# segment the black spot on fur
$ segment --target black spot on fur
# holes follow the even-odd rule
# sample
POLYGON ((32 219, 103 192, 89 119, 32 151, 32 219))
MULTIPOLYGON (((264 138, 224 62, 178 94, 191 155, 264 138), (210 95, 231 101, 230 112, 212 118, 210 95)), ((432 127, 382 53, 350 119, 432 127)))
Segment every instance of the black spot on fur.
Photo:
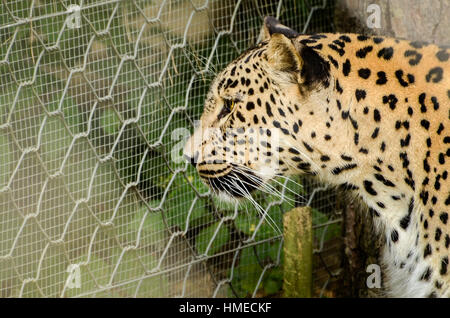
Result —
POLYGON ((337 175, 343 172, 344 171, 353 169, 357 167, 357 164, 348 164, 342 167, 336 167, 331 171, 333 175, 337 175))
POLYGON ((430 124, 428 120, 423 119, 422 121, 421 119, 421 126, 425 128, 427 131, 429 128, 430 124))
POLYGON ((379 127, 376 127, 373 132, 371 136, 372 140, 373 139, 377 138, 379 131, 379 127))
POLYGON ((410 162, 409 161, 408 156, 406 152, 403 152, 399 154, 399 158, 401 159, 403 168, 408 168, 410 162))
POLYGON ((438 110, 440 105, 439 106, 439 102, 438 102, 436 97, 434 96, 432 96, 431 98, 431 102, 432 100, 434 110, 438 110))
POLYGON ((349 59, 346 59, 346 60, 343 65, 343 72, 344 76, 348 76, 351 70, 351 65, 349 59))
POLYGON ((330 55, 327 56, 328 58, 335 68, 338 68, 339 66, 338 62, 330 55))
POLYGON ((255 106, 253 102, 248 102, 246 105, 246 109, 249 111, 255 109, 255 106))
POLYGON ((438 61, 444 62, 448 61, 448 60, 450 56, 450 54, 444 49, 436 53, 436 57, 440 60, 438 61))
POLYGON ((363 35, 358 35, 357 38, 359 41, 365 41, 369 39, 367 36, 363 35))
POLYGON ((422 113, 425 113, 427 110, 425 103, 426 94, 425 93, 421 93, 418 98, 419 104, 421 105, 421 109, 420 107, 422 113))
POLYGON ((306 171, 310 169, 310 164, 305 162, 303 163, 301 163, 297 165, 297 169, 298 168, 301 170, 306 170, 306 171))
POLYGON ((434 67, 436 68, 432 68, 425 77, 427 82, 433 81, 431 82, 437 83, 441 81, 443 77, 443 69, 440 67, 434 67))
POLYGON ((390 60, 392 58, 394 51, 392 47, 388 47, 380 49, 377 55, 380 58, 384 58, 386 60, 390 60))
POLYGON ((411 137, 411 135, 410 134, 406 134, 408 135, 404 138, 406 139, 401 139, 400 142, 401 147, 405 147, 409 146, 410 141, 411 137))
POLYGON ((290 134, 289 130, 285 128, 281 127, 280 130, 284 133, 282 134, 289 135, 290 134))
POLYGON ((266 102, 265 104, 266 108, 266 112, 269 117, 273 117, 273 115, 270 103, 266 102))
POLYGON ((410 45, 413 47, 418 49, 423 47, 426 43, 427 42, 421 41, 413 41, 409 43, 411 44, 410 45))
POLYGON ((429 195, 428 191, 422 191, 419 196, 422 200, 423 204, 426 205, 428 200, 429 195))
POLYGON ((349 118, 354 129, 357 130, 358 130, 358 124, 356 120, 352 118, 353 117, 349 115, 349 118))
POLYGON ((376 203, 379 207, 384 209, 385 207, 384 203, 380 202, 376 202, 376 203))
POLYGON ((365 99, 366 95, 366 91, 361 89, 356 89, 355 94, 355 96, 358 102, 363 99, 365 99))
POLYGON ((368 210, 369 212, 372 217, 374 216, 379 217, 380 215, 378 211, 370 207, 369 208, 368 210))
POLYGON ((374 37, 373 39, 374 43, 378 44, 382 42, 383 42, 384 39, 380 37, 374 37))
POLYGON ((391 238, 392 242, 396 243, 398 241, 399 237, 398 231, 394 229, 395 230, 392 230, 391 234, 391 238))
POLYGON ((377 85, 383 85, 387 83, 387 80, 386 73, 382 71, 379 71, 377 74, 378 78, 376 82, 377 85))
POLYGON ((328 48, 329 47, 333 50, 337 52, 340 56, 343 56, 345 54, 345 50, 344 50, 340 47, 339 47, 334 44, 328 44, 328 48))
POLYGON ((415 199, 411 198, 409 205, 407 214, 400 220, 400 224, 401 228, 405 229, 406 230, 410 223, 411 215, 414 208, 414 200, 415 199))
POLYGON ((237 111, 236 114, 237 118, 242 122, 244 123, 246 121, 245 118, 240 111, 237 111))
POLYGON ((432 249, 430 244, 427 244, 425 248, 423 257, 425 258, 430 255, 432 254, 432 249))
POLYGON ((422 275, 421 274, 420 280, 425 281, 429 281, 430 277, 431 277, 432 271, 430 267, 427 267, 427 268, 422 275))
POLYGON ((408 110, 407 111, 409 116, 412 116, 414 112, 413 111, 412 107, 408 107, 408 110))
POLYGON ((339 80, 336 79, 336 83, 335 86, 338 93, 342 94, 343 92, 343 90, 341 86, 340 85, 339 80))
POLYGON ((448 220, 448 214, 447 212, 444 212, 440 213, 439 217, 443 224, 447 224, 448 220))
POLYGON ((308 144, 305 142, 303 142, 303 144, 305 147, 309 152, 313 152, 313 148, 308 144))
POLYGON ((358 70, 358 74, 361 78, 366 79, 368 79, 369 78, 371 73, 370 69, 366 68, 362 68, 358 70))
POLYGON ((360 148, 359 151, 360 153, 367 154, 369 153, 369 150, 365 148, 360 148))
POLYGON ((379 122, 381 120, 381 116, 379 111, 380 110, 376 109, 374 111, 374 118, 375 122, 379 122))
POLYGON ((304 39, 299 42, 305 45, 313 43, 313 44, 317 43, 316 39, 304 39))
POLYGON ((411 58, 409 61, 409 64, 413 66, 418 64, 420 61, 422 57, 422 54, 417 52, 418 51, 412 50, 407 50, 406 52, 405 50, 404 56, 407 57, 413 56, 415 58, 411 58))
POLYGON ((383 175, 379 174, 374 174, 375 178, 386 186, 391 187, 395 187, 395 184, 390 181, 391 180, 386 179, 383 175))
POLYGON ((239 83, 239 81, 237 80, 233 81, 229 86, 231 88, 235 88, 239 83))
POLYGON ((370 194, 374 196, 378 195, 377 194, 377 192, 372 188, 373 184, 372 182, 368 180, 364 180, 363 184, 366 191, 370 194))
POLYGON ((350 43, 351 41, 350 37, 349 37, 346 35, 342 35, 338 38, 345 42, 350 43))
POLYGON ((441 261, 441 265, 440 274, 442 275, 446 275, 447 273, 447 268, 449 263, 449 259, 448 256, 444 256, 446 257, 443 257, 441 261))
POLYGON ((397 70, 395 73, 396 77, 399 82, 401 86, 406 87, 410 84, 414 83, 414 76, 411 74, 407 74, 407 80, 406 82, 403 78, 403 71, 401 70, 397 70))
POLYGON ((356 52, 356 56, 360 58, 365 58, 367 54, 373 50, 373 47, 372 46, 368 46, 360 49, 356 52))
POLYGON ((396 107, 396 105, 398 101, 397 97, 393 94, 389 94, 391 95, 385 96, 387 95, 383 96, 382 100, 384 104, 389 104, 389 106, 393 111, 396 107))

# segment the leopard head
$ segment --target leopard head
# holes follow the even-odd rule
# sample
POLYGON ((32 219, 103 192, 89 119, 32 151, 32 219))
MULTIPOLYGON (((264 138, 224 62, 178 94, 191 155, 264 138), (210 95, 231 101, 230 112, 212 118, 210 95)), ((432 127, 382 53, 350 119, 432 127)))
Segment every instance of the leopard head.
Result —
POLYGON ((185 146, 184 152, 186 159, 195 166, 200 176, 216 193, 231 197, 244 197, 276 176, 294 174, 305 172, 315 173, 308 155, 296 145, 302 140, 299 130, 303 123, 298 116, 305 104, 313 104, 318 102, 318 92, 329 86, 329 65, 316 52, 296 41, 298 33, 280 24, 276 19, 270 17, 265 19, 262 41, 255 47, 242 54, 217 75, 210 87, 199 124, 185 146))

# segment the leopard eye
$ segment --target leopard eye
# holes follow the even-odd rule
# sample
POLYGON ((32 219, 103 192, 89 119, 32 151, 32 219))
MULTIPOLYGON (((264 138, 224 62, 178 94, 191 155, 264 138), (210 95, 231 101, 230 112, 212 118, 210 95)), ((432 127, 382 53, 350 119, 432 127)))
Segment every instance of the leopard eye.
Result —
POLYGON ((234 100, 226 99, 224 104, 225 106, 226 107, 227 107, 230 112, 232 111, 235 105, 235 101, 234 100))
POLYGON ((225 98, 223 107, 222 109, 218 116, 218 119, 220 119, 224 117, 230 113, 233 109, 235 105, 235 101, 234 101, 230 99, 226 99, 225 98))

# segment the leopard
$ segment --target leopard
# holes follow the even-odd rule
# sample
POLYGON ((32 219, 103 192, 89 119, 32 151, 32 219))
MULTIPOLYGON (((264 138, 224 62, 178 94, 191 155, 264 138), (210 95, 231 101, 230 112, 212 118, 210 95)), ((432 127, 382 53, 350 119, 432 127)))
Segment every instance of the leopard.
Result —
POLYGON ((375 230, 384 240, 380 260, 383 270, 383 286, 386 297, 450 297, 449 255, 450 251, 450 191, 448 174, 450 158, 450 49, 432 44, 384 36, 347 33, 334 33, 300 34, 272 17, 265 17, 260 42, 243 53, 220 71, 211 83, 200 119, 183 150, 186 161, 194 165, 200 177, 216 195, 225 199, 241 200, 249 197, 254 190, 261 189, 279 176, 311 175, 327 185, 346 188, 367 205, 367 216, 373 219, 375 230))

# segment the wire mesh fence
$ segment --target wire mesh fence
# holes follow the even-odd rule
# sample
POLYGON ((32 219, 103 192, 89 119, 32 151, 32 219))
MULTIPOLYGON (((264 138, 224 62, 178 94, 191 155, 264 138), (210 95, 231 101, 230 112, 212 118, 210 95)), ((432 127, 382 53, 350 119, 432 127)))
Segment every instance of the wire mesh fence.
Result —
POLYGON ((0 297, 217 297, 280 296, 282 280, 282 213, 296 205, 312 205, 315 234, 314 285, 315 296, 333 296, 333 286, 340 273, 341 229, 341 204, 335 194, 306 179, 280 180, 273 185, 281 192, 281 198, 256 193, 254 197, 270 218, 260 216, 254 206, 248 203, 232 206, 219 202, 201 182, 193 168, 184 163, 171 161, 171 152, 183 142, 175 133, 179 127, 193 129, 193 123, 201 113, 204 97, 214 73, 256 42, 265 15, 276 16, 285 24, 305 33, 332 31, 332 4, 326 1, 264 0, 150 0, 143 1, 84 0, 2 0, 0 7, 0 297))

